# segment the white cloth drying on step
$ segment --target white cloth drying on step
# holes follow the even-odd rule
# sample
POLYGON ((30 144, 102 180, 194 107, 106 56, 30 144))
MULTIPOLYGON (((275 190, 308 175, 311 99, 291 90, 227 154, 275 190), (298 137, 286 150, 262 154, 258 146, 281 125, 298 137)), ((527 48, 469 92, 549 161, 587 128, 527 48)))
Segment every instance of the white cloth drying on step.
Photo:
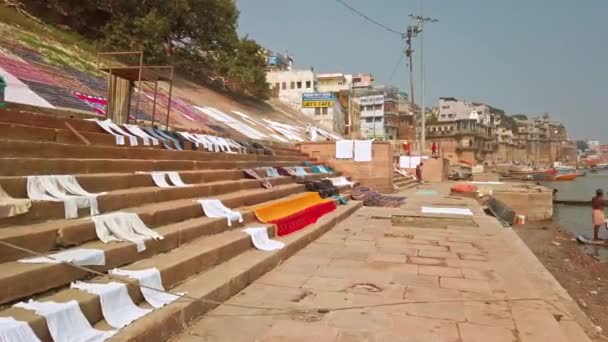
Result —
POLYGON ((129 278, 138 280, 140 287, 143 296, 150 305, 155 308, 160 308, 178 299, 182 294, 173 294, 165 292, 162 282, 161 275, 157 268, 148 268, 150 269, 138 270, 132 270, 114 269, 109 271, 110 274, 125 276, 129 277, 129 278))
POLYGON ((309 175, 303 167, 296 167, 294 171, 296 176, 304 176, 309 175))
POLYGON ((77 301, 73 300, 65 303, 58 303, 50 301, 45 302, 31 301, 18 303, 13 306, 31 310, 44 317, 51 336, 54 342, 74 342, 78 341, 95 342, 102 342, 114 335, 117 331, 105 331, 94 329, 82 312, 77 301))
POLYGON ((336 159, 351 159, 353 158, 354 148, 354 144, 353 140, 338 140, 340 141, 336 141, 336 159))
POLYGON ((167 188, 172 186, 166 182, 166 173, 164 172, 151 172, 151 175, 154 182, 156 186, 163 188, 167 188))
POLYGON ((114 136, 116 141, 116 145, 125 145, 125 137, 115 132, 109 127, 108 122, 110 120, 104 120, 92 119, 92 121, 94 121, 105 131, 110 134, 114 136))
POLYGON ((271 178, 274 177, 278 177, 281 175, 277 172, 279 171, 273 167, 270 167, 266 168, 266 176, 271 178))
POLYGON ((91 294, 99 296, 103 316, 106 322, 112 327, 118 329, 126 326, 136 320, 151 312, 153 309, 144 309, 135 305, 128 292, 127 285, 115 282, 105 283, 87 283, 76 281, 70 287, 82 290, 91 294))
POLYGON ((197 200, 197 202, 201 205, 204 212, 207 217, 215 218, 224 217, 227 219, 228 225, 230 227, 233 221, 243 222, 243 218, 241 213, 230 209, 225 206, 220 200, 214 199, 197 200))
POLYGON ((285 244, 282 242, 270 239, 268 235, 267 227, 249 227, 242 231, 250 235, 253 245, 258 249, 264 251, 272 251, 284 248, 285 244))
POLYGON ((153 230, 147 227, 137 214, 133 213, 117 212, 98 216, 91 218, 95 225, 96 234, 100 241, 107 243, 114 241, 128 241, 136 244, 138 252, 144 251, 146 248, 144 240, 149 239, 161 240, 165 238, 153 230))
POLYGON ((174 186, 181 187, 188 187, 193 185, 191 184, 185 184, 181 178, 178 172, 174 171, 170 171, 172 172, 166 172, 167 176, 168 174, 169 179, 174 186))
POLYGON ((431 214, 440 214, 457 215, 472 216, 473 214, 471 210, 467 208, 461 208, 439 207, 422 207, 421 210, 422 213, 431 214))
POLYGON ((90 208, 90 215, 95 215, 99 214, 97 196, 105 194, 103 193, 90 193, 83 189, 73 175, 48 175, 44 176, 27 176, 27 191, 29 199, 40 201, 53 201, 57 202, 64 201, 65 219, 78 218, 78 208, 90 208))
POLYGON ((20 259, 17 261, 24 263, 47 264, 58 264, 62 262, 69 262, 78 265, 85 266, 90 265, 101 266, 105 265, 105 254, 102 250, 94 249, 76 248, 78 249, 72 249, 48 255, 48 257, 36 257, 20 259))
POLYGON ((354 161, 359 162, 367 162, 372 160, 372 140, 356 140, 354 143, 354 161))
POLYGON ((348 181, 346 177, 342 176, 340 177, 330 178, 326 178, 331 181, 334 186, 349 186, 352 188, 354 184, 354 182, 348 181))
POLYGON ((157 146, 158 144, 159 146, 159 140, 151 136, 142 130, 139 126, 135 125, 124 124, 123 127, 124 127, 131 133, 141 138, 144 144, 144 145, 149 146, 151 141, 153 145, 157 146))
POLYGON ((112 130, 128 138, 131 146, 138 146, 138 142, 136 136, 130 134, 126 132, 121 128, 110 120, 108 118, 107 122, 107 126, 112 130))
POLYGON ((25 322, 16 320, 12 317, 0 317, 0 342, 15 342, 19 341, 30 342, 40 342, 40 340, 35 334, 29 324, 25 322))

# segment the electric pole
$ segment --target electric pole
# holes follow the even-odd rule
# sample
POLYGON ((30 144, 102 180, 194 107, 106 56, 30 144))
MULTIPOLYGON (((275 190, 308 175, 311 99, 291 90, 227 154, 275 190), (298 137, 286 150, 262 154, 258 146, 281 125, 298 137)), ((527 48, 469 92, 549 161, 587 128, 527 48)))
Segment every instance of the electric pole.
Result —
POLYGON ((421 138, 420 155, 422 156, 424 152, 425 148, 426 141, 426 130, 425 103, 425 71, 424 66, 423 43, 423 36, 424 26, 425 22, 430 22, 435 23, 439 20, 427 17, 424 17, 424 0, 421 0, 420 15, 416 15, 410 14, 409 16, 417 21, 418 25, 417 26, 419 30, 420 42, 420 66, 421 88, 421 132, 421 138))

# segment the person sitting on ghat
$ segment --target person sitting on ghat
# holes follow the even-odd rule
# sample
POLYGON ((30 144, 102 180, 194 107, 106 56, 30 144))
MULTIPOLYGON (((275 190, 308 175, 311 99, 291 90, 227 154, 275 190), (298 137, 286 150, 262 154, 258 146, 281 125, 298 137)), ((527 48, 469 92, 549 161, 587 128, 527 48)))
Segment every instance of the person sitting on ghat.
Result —
POLYGON ((593 240, 596 241, 600 240, 599 235, 599 230, 600 226, 606 226, 606 220, 604 210, 606 203, 603 196, 603 190, 599 188, 596 192, 596 196, 593 197, 591 201, 592 209, 593 229, 594 231, 593 236, 593 240))

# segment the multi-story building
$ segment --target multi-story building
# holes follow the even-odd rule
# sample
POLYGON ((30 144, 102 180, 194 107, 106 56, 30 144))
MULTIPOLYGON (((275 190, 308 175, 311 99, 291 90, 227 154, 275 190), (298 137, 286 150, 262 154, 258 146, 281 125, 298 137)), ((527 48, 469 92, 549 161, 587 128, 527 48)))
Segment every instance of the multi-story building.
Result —
POLYGON ((350 89, 352 82, 352 75, 347 75, 340 73, 328 73, 324 74, 316 74, 317 84, 317 90, 320 92, 327 92, 338 93, 338 92, 350 89))
POLYGON ((415 114, 418 109, 412 108, 411 103, 407 94, 402 92, 400 92, 398 96, 398 111, 399 123, 398 128, 397 139, 400 140, 406 141, 411 144, 416 138, 417 131, 416 130, 416 125, 415 114))
POLYGON ((446 97, 444 98, 440 98, 439 103, 439 111, 437 119, 441 122, 465 119, 478 118, 483 124, 490 125, 491 117, 490 108, 486 104, 465 101, 450 97, 446 97))
POLYGON ((335 93, 329 92, 319 92, 315 93, 305 93, 302 95, 301 102, 302 112, 312 117, 316 123, 325 128, 341 134, 345 133, 345 114, 342 106, 335 93))
POLYGON ((399 124, 399 110, 398 106, 399 98, 399 92, 397 88, 392 87, 376 86, 378 87, 356 88, 352 90, 354 103, 360 108, 358 112, 361 137, 387 140, 393 140, 397 139, 399 124))
POLYGON ((271 70, 267 72, 267 80, 275 95, 282 101, 297 110, 301 110, 302 94, 307 93, 316 92, 316 76, 312 70, 271 70))

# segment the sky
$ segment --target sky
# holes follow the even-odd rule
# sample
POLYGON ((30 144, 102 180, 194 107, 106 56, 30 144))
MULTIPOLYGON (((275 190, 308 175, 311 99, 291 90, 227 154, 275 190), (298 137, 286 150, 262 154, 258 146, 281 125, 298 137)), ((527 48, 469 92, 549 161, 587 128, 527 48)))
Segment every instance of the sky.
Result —
MULTIPOLYGON (((578 139, 595 138, 608 142, 608 16, 608 0, 424 0, 424 15, 438 19, 438 23, 427 24, 423 33, 426 89, 425 105, 437 105, 438 97, 454 97, 485 103, 512 113, 540 115, 546 112, 566 125, 571 136, 578 139)), ((239 29, 240 35, 247 35, 273 51, 288 52, 294 57, 297 68, 306 69, 313 67, 316 72, 373 73, 377 84, 395 85, 410 93, 405 59, 398 65, 404 44, 399 35, 387 31, 363 19, 334 0, 236 0, 240 11, 239 29)), ((407 15, 420 13, 420 0, 342 0, 353 7, 396 31, 403 32, 412 21, 407 15)), ((415 39, 414 69, 420 70, 420 40, 415 39)), ((415 75, 416 102, 420 103, 420 74, 415 75)))

